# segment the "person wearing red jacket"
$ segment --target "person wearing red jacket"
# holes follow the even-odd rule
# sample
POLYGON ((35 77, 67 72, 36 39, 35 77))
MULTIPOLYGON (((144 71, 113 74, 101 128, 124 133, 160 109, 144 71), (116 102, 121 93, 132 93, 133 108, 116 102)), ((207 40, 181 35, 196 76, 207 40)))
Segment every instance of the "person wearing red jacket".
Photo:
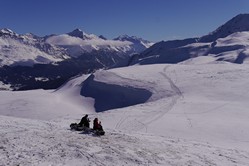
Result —
POLYGON ((93 122, 93 130, 96 130, 103 131, 103 126, 102 128, 101 122, 98 121, 98 118, 95 118, 93 122))

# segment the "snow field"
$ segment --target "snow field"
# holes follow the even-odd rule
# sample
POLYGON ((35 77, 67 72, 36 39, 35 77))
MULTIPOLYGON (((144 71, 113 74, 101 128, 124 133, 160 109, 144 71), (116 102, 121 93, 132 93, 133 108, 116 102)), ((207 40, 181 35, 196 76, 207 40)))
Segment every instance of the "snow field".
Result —
POLYGON ((36 90, 32 91, 15 92, 1 91, 0 110, 0 129, 1 133, 0 142, 0 164, 5 165, 178 165, 217 165, 232 166, 249 165, 249 146, 248 142, 249 136, 248 120, 249 116, 248 108, 249 88, 249 69, 248 65, 223 64, 215 63, 203 64, 202 59, 192 61, 190 65, 158 65, 136 66, 95 72, 95 79, 105 83, 144 88, 152 92, 152 96, 146 103, 119 109, 115 109, 99 113, 94 112, 94 100, 80 95, 82 83, 88 76, 75 77, 62 87, 55 91, 36 90), (89 134, 70 131, 69 127, 70 123, 79 122, 81 117, 88 112, 91 122, 96 116, 100 119, 106 132, 105 136, 99 137, 89 134))
POLYGON ((146 134, 128 134, 107 130, 107 135, 100 137, 75 131, 71 131, 65 122, 69 123, 69 119, 61 119, 53 122, 47 121, 31 120, 0 116, 1 122, 0 127, 2 132, 0 140, 1 144, 0 150, 1 154, 0 161, 1 165, 94 165, 98 166, 103 165, 109 166, 113 165, 204 165, 248 165, 248 152, 225 148, 215 147, 207 143, 193 142, 181 139, 176 139, 154 136, 146 134))

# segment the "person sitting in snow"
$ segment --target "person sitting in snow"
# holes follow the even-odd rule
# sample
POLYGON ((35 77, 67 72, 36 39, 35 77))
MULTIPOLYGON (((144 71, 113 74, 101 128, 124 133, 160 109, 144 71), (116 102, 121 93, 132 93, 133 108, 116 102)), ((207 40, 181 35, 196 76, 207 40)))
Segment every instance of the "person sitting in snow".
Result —
POLYGON ((82 126, 89 128, 90 126, 90 122, 89 124, 90 121, 87 114, 83 117, 82 118, 79 124, 77 125, 84 127, 82 126))
POLYGON ((103 126, 102 128, 101 122, 98 121, 98 118, 95 118, 93 122, 93 130, 103 131, 103 126))

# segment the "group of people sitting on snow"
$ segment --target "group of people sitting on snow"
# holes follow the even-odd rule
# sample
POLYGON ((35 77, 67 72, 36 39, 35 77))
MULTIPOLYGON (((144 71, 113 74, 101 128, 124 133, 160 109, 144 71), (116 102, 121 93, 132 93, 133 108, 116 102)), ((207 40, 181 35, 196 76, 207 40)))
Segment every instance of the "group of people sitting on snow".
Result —
MULTIPOLYGON (((91 128, 90 127, 90 121, 87 114, 83 117, 82 118, 79 124, 78 125, 78 126, 83 127, 91 128)), ((103 131, 103 128, 100 121, 98 121, 98 118, 95 118, 93 122, 93 130, 99 131, 103 131)))

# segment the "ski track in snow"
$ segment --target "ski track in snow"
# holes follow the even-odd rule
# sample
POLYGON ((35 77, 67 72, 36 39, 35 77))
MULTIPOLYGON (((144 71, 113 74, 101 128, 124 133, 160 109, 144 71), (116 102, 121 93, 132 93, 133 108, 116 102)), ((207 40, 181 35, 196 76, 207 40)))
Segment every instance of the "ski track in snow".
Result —
MULTIPOLYGON (((89 112, 90 120, 96 117, 102 120, 107 135, 100 137, 90 134, 69 130, 69 124, 80 120, 82 108, 69 115, 68 110, 73 111, 76 107, 67 106, 64 98, 57 98, 55 94, 42 92, 45 100, 41 97, 36 100, 30 100, 41 94, 38 90, 25 93, 25 97, 20 93, 1 93, 9 99, 3 99, 1 110, 4 114, 0 116, 0 166, 13 165, 75 165, 109 166, 124 165, 146 165, 179 166, 192 165, 205 166, 209 165, 220 166, 249 166, 249 152, 246 148, 248 144, 247 110, 248 88, 248 69, 245 65, 242 69, 237 66, 221 66, 219 72, 211 67, 207 69, 170 65, 160 65, 154 74, 159 74, 153 77, 159 80, 146 79, 143 83, 141 78, 136 79, 136 75, 132 75, 130 79, 111 71, 107 73, 118 82, 132 85, 149 87, 156 94, 161 89, 165 96, 160 99, 122 109, 112 110, 101 113, 89 112), (52 117, 42 120, 40 116, 29 115, 33 110, 50 117, 44 109, 53 110, 58 108, 52 117), (31 119, 25 119, 10 117, 16 115, 17 111, 26 114, 31 119), (52 102, 58 101, 50 106, 46 105, 51 97, 52 102), (231 145, 231 143, 246 147, 242 149, 231 145), (202 103, 204 99, 208 99, 208 103, 202 103), (214 86, 216 91, 208 90, 214 86), (185 81, 185 76, 192 79, 185 81), (224 110, 229 105, 232 109, 224 110), (190 88, 188 82, 193 80, 190 88), (196 118, 202 118, 200 123, 196 118), (214 127, 209 130, 204 130, 209 127, 214 127), (192 137, 185 137, 188 133, 192 137), (180 130, 181 135, 176 135, 180 130), (160 88, 154 86, 160 84, 160 88), (158 125, 160 128, 152 128, 158 125), (163 136, 158 135, 164 132, 163 136), (200 96, 200 101, 196 101, 200 96), (208 136, 213 134, 213 138, 208 136), (204 94, 204 96, 199 95, 195 94, 204 94), (231 110, 235 108, 236 112, 231 110), (36 118, 40 120, 31 120, 36 118), (221 86, 222 90, 218 91, 221 86), (196 108, 193 106, 197 103, 196 108)), ((75 86, 82 82, 81 79, 74 83, 75 86)))
MULTIPOLYGON (((163 107, 157 110, 154 110, 150 112, 148 112, 143 115, 134 116, 126 115, 126 112, 124 112, 122 117, 118 122, 115 127, 115 129, 120 129, 132 131, 137 131, 145 129, 145 131, 146 133, 149 125, 149 124, 161 118, 171 110, 173 109, 174 105, 176 105, 178 99, 183 98, 184 98, 183 94, 181 91, 173 81, 167 74, 167 69, 171 66, 165 66, 162 73, 161 71, 159 74, 161 74, 164 78, 164 79, 168 81, 173 92, 173 95, 169 97, 161 99, 159 100, 164 100, 165 103, 163 107)), ((190 124, 191 126, 191 122, 189 118, 187 118, 190 124)), ((121 79, 125 79, 127 78, 123 78, 121 79)), ((133 81, 134 83, 134 80, 130 80, 133 81)), ((175 75, 177 74, 175 73, 174 73, 175 75)))
POLYGON ((249 164, 249 153, 232 149, 224 149, 212 146, 207 143, 191 142, 178 139, 178 140, 161 137, 160 138, 145 134, 133 134, 133 135, 118 133, 114 131, 108 131, 108 135, 99 137, 91 134, 85 134, 76 131, 72 131, 67 127, 61 124, 68 120, 62 119, 54 122, 48 121, 37 121, 0 116, 1 123, 0 124, 1 133, 0 142, 0 166, 13 165, 90 165, 94 166, 139 165, 175 165, 179 166, 184 165, 198 165, 203 166, 210 165, 214 166, 219 165, 233 166, 240 165, 245 166, 249 164))
MULTIPOLYGON (((169 82, 172 89, 177 94, 176 97, 176 98, 174 102, 174 106, 175 105, 178 99, 181 98, 183 99, 184 97, 183 93, 181 92, 180 87, 179 89, 169 76, 166 75, 166 71, 168 67, 169 66, 166 66, 163 71, 165 71, 160 73, 169 81, 169 82)), ((184 110, 184 115, 186 118, 190 127, 193 127, 191 120, 188 116, 186 112, 184 110)), ((175 70, 174 71, 174 75, 176 76, 175 70)), ((174 77, 176 78, 178 77, 174 77)))

